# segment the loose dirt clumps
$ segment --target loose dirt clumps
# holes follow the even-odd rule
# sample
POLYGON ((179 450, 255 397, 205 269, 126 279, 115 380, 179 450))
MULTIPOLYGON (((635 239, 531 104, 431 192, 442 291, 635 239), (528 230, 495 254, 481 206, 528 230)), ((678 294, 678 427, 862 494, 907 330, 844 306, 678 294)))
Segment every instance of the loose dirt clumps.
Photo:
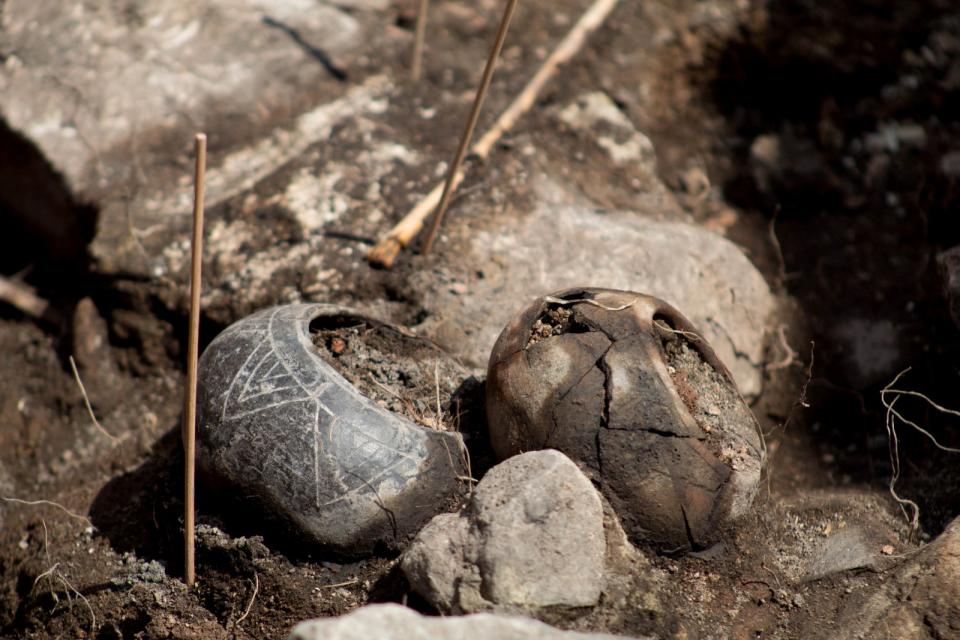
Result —
POLYGON ((713 366, 705 360, 695 345, 703 339, 695 334, 672 329, 660 320, 656 325, 662 337, 667 366, 678 393, 691 415, 706 435, 705 441, 717 450, 721 458, 735 469, 744 469, 754 464, 757 457, 762 458, 762 434, 756 433, 761 442, 759 449, 755 438, 737 437, 736 425, 755 423, 751 410, 743 401, 733 384, 713 366))
POLYGON ((566 333, 570 330, 571 320, 573 313, 568 307, 558 306, 549 306, 540 318, 539 316, 530 329, 530 337, 525 347, 527 349, 547 338, 560 335, 566 333))
POLYGON ((461 387, 470 385, 470 374, 437 346, 426 340, 400 331, 396 328, 359 317, 320 318, 311 324, 312 337, 319 355, 362 393, 384 408, 404 416, 421 425, 436 429, 453 430, 458 429, 463 401, 461 387))

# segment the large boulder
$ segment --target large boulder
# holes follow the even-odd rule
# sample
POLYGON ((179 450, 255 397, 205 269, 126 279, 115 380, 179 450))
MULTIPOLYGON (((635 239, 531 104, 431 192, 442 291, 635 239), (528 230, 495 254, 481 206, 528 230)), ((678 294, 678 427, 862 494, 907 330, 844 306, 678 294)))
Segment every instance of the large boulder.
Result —
POLYGON ((371 11, 383 11, 382 3, 354 1, 347 10, 339 2, 265 1, 261 0, 190 2, 179 0, 149 0, 133 3, 74 2, 11 0, 0 14, 0 140, 9 152, 0 157, 0 204, 34 234, 45 239, 52 254, 82 252, 95 233, 91 251, 97 269, 109 274, 166 275, 163 250, 189 233, 192 134, 201 129, 210 135, 209 205, 214 205, 246 189, 328 135, 334 122, 364 111, 386 83, 382 75, 351 89, 344 71, 355 51, 367 45, 369 30, 382 17, 371 18, 371 11), (92 228, 93 216, 86 203, 99 210, 96 230, 92 228))

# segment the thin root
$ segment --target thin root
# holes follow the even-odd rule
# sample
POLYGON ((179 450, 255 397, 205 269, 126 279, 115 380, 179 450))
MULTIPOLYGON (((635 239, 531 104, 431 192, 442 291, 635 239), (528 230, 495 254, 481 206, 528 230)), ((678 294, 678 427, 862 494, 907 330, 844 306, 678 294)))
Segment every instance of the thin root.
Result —
POLYGON ((81 379, 73 356, 71 355, 69 360, 74 377, 80 389, 85 406, 89 416, 95 426, 99 431, 113 442, 115 443, 120 439, 110 433, 100 424, 93 411, 92 406, 89 400, 87 392, 81 379))
POLYGON ((563 299, 550 296, 546 296, 542 299, 547 303, 562 306, 566 306, 578 303, 584 303, 592 305, 607 311, 621 311, 630 308, 640 300, 637 298, 626 304, 616 307, 609 307, 604 305, 593 299, 563 299))
POLYGON ((675 329, 671 327, 661 320, 655 320, 654 325, 660 330, 666 332, 680 335, 695 343, 701 341, 702 337, 694 332, 675 329))
POLYGON ((242 615, 237 620, 233 626, 238 626, 242 621, 248 617, 258 593, 259 587, 259 578, 257 573, 255 571, 254 577, 255 577, 253 593, 242 615))
POLYGON ((777 331, 779 340, 779 344, 784 354, 781 359, 766 366, 767 371, 773 371, 789 367, 798 361, 798 352, 791 348, 786 337, 786 324, 780 324, 777 331))
POLYGON ((355 578, 349 580, 335 584, 323 585, 316 587, 316 589, 328 589, 344 587, 353 585, 358 583, 360 581, 355 578))
POLYGON ((29 501, 11 497, 0 496, 0 500, 30 506, 39 506, 43 505, 55 507, 66 514, 85 523, 89 526, 93 526, 90 520, 84 516, 71 511, 59 503, 47 500, 39 500, 29 501))
POLYGON ((67 579, 62 572, 57 571, 55 575, 62 583, 66 589, 65 593, 68 595, 68 600, 71 592, 84 602, 91 618, 91 633, 96 633, 98 628, 97 619, 92 606, 86 596, 76 589, 67 579))
POLYGON ((919 527, 919 507, 916 502, 899 496, 896 491, 896 484, 900 476, 899 442, 896 428, 898 420, 914 429, 929 439, 937 449, 950 453, 960 453, 960 449, 945 446, 938 441, 935 436, 915 422, 907 418, 895 408, 897 401, 904 396, 919 397, 939 412, 947 415, 960 416, 960 412, 940 405, 922 393, 914 391, 899 389, 894 386, 911 368, 907 368, 899 373, 880 393, 882 402, 887 411, 885 423, 888 437, 892 473, 889 489, 891 495, 901 508, 910 525, 911 533, 915 532, 919 527), (888 395, 895 396, 888 400, 888 395), (909 506, 910 513, 907 512, 909 506))

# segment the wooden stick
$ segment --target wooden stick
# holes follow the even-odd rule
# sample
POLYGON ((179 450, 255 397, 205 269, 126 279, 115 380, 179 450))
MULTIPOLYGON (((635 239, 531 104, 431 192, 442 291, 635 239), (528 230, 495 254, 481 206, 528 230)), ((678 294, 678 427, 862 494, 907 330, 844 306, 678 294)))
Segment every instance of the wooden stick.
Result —
POLYGON ((460 169, 479 117, 479 113, 487 93, 498 58, 506 37, 511 19, 517 4, 518 0, 508 0, 496 37, 494 45, 488 58, 466 127, 459 144, 454 160, 449 169, 440 200, 430 228, 421 251, 425 256, 430 251, 456 185, 462 180, 462 173, 460 169))
POLYGON ((429 0, 419 0, 415 31, 415 36, 411 62, 411 80, 416 83, 420 80, 422 73, 422 64, 423 52, 425 41, 426 25, 429 7, 429 0))
POLYGON ((17 280, 10 279, 0 276, 0 300, 9 304, 34 319, 40 319, 46 316, 50 310, 50 305, 48 301, 40 298, 32 287, 17 280))
POLYGON ((185 579, 188 589, 195 584, 194 542, 195 453, 196 445, 195 437, 196 419, 198 343, 200 306, 204 200, 204 182, 206 159, 206 134, 200 133, 195 136, 196 161, 195 165, 193 227, 191 251, 189 334, 188 342, 186 403, 184 415, 185 467, 184 509, 185 579))
POLYGON ((422 228, 423 222, 432 210, 436 209, 435 221, 423 247, 423 254, 428 253, 432 245, 440 221, 456 186, 462 181, 464 174, 460 168, 478 119, 481 108, 491 81, 494 69, 509 28, 509 23, 519 0, 508 0, 496 36, 494 44, 488 57, 466 126, 444 182, 433 189, 429 195, 414 208, 389 235, 386 239, 371 249, 367 256, 368 261, 375 265, 390 268, 401 248, 409 243, 422 228), (409 220, 409 224, 403 224, 409 220))
MULTIPOLYGON (((599 28, 617 5, 620 0, 596 0, 581 17, 522 90, 489 130, 472 146, 471 153, 482 160, 486 158, 496 143, 535 103, 543 88, 556 72, 559 66, 571 60, 582 48, 590 34, 599 28)), ((439 203, 445 183, 440 183, 424 198, 395 226, 385 236, 366 256, 371 264, 385 268, 391 268, 399 251, 413 240, 422 228, 424 221, 439 203)), ((465 175, 461 169, 454 177, 454 189, 465 175)))

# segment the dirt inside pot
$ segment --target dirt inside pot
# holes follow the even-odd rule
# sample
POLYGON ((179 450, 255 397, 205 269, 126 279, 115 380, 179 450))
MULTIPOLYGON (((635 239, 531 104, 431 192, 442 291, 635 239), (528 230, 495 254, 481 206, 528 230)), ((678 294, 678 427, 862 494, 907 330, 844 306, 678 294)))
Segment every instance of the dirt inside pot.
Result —
POLYGON ((336 316, 318 318, 311 323, 311 333, 319 355, 362 393, 381 406, 426 427, 443 430, 459 430, 463 401, 461 389, 470 375, 434 343, 401 332, 387 325, 370 321, 360 317, 336 316))
POLYGON ((560 335, 569 331, 573 322, 572 318, 573 314, 572 310, 566 307, 556 305, 548 307, 546 311, 535 321, 531 328, 530 338, 524 348, 529 348, 535 344, 550 337, 560 335))
MULTIPOLYGON (((661 319, 656 319, 655 324, 661 336, 667 367, 676 389, 691 415, 707 435, 706 442, 715 449, 720 458, 736 470, 748 464, 755 464, 756 456, 761 454, 756 450, 754 444, 744 437, 731 440, 737 432, 736 425, 755 424, 749 408, 731 382, 704 359, 694 342, 703 339, 693 333, 675 330, 661 319)), ((763 449, 763 436, 759 429, 757 435, 763 449)))

